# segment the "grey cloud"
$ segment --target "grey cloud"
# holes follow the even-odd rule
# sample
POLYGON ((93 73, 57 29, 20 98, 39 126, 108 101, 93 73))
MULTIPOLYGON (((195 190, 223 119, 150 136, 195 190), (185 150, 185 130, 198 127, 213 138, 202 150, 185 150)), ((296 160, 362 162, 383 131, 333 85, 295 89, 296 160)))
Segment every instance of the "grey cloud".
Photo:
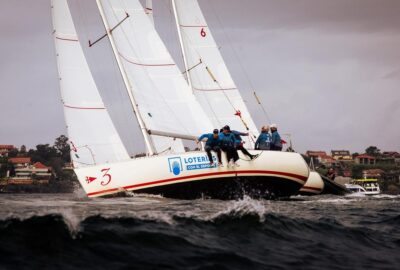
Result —
MULTIPOLYGON (((258 126, 267 122, 252 95, 253 88, 248 82, 243 69, 256 89, 273 121, 278 123, 282 133, 291 133, 297 150, 347 148, 353 151, 361 151, 369 145, 376 145, 382 149, 400 151, 400 129, 397 123, 400 118, 399 66, 400 60, 400 0, 335 0, 225 1, 199 0, 229 68, 243 95, 258 126), (237 52, 239 60, 231 49, 237 52)), ((50 0, 18 0, 14 1, 2 1, 0 13, 1 36, 0 49, 0 80, 3 86, 0 90, 0 114, 7 116, 1 120, 0 143, 26 144, 32 147, 39 143, 52 143, 55 137, 65 132, 51 32, 50 0)), ((140 143, 133 127, 137 126, 122 93, 114 94, 116 89, 123 89, 117 73, 113 71, 111 54, 106 42, 101 42, 97 48, 86 52, 97 82, 123 136, 132 149, 140 149, 140 143)), ((73 12, 83 43, 104 33, 97 14, 80 14, 96 7, 94 1, 84 1, 72 0, 73 12)), ((176 34, 168 6, 169 0, 155 1, 157 28, 177 61, 181 63, 176 34)))

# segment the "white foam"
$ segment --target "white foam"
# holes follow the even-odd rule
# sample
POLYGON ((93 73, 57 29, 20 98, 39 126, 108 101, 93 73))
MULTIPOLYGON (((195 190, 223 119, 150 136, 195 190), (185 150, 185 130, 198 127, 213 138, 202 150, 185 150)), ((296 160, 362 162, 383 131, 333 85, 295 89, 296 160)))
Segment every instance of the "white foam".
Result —
POLYGON ((252 199, 248 196, 244 196, 244 198, 240 200, 234 201, 233 201, 229 204, 228 205, 226 209, 222 210, 211 216, 211 220, 212 220, 221 216, 227 215, 232 216, 237 216, 239 217, 250 214, 256 214, 260 217, 260 221, 264 221, 265 213, 266 215, 267 210, 264 204, 260 200, 256 200, 252 199))

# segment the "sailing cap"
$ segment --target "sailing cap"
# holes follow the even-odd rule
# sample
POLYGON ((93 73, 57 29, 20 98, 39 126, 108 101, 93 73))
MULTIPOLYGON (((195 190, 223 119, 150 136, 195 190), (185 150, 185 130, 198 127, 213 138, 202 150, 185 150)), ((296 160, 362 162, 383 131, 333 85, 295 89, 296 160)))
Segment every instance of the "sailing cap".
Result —
POLYGON ((214 129, 213 132, 213 134, 218 134, 219 132, 219 130, 218 129, 214 129))
POLYGON ((277 124, 274 123, 270 125, 270 128, 277 128, 277 124))

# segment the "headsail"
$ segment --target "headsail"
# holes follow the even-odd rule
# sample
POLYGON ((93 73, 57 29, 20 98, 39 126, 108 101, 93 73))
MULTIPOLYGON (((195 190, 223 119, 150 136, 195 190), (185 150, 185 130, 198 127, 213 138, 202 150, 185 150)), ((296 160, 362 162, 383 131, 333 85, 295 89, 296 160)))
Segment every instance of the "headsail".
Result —
MULTIPOLYGON (((100 11, 104 16, 105 24, 112 28, 112 38, 117 51, 117 57, 121 59, 123 71, 126 75, 129 82, 128 87, 134 97, 140 115, 148 130, 155 131, 159 134, 163 132, 171 134, 181 134, 195 136, 205 132, 209 132, 213 128, 210 121, 193 94, 191 92, 183 76, 171 57, 140 2, 136 0, 125 1, 121 0, 109 1, 97 0, 100 11)), ((158 153, 165 150, 165 142, 160 142, 160 137, 152 136, 154 145, 158 153)), ((172 138, 161 138, 170 140, 172 138)))
POLYGON ((54 30, 54 35, 57 57, 58 68, 60 77, 60 86, 64 108, 64 113, 67 125, 68 136, 70 140, 72 153, 71 157, 75 168, 87 165, 91 165, 129 159, 129 156, 113 124, 101 98, 83 53, 82 48, 78 40, 76 32, 66 0, 52 0, 52 14, 54 30))
POLYGON ((182 48, 185 58, 188 80, 192 87, 193 91, 203 108, 207 113, 214 126, 222 127, 225 123, 230 125, 232 129, 241 131, 248 127, 249 131, 254 135, 258 134, 257 129, 239 92, 226 66, 199 6, 197 0, 172 0, 181 38, 182 48))

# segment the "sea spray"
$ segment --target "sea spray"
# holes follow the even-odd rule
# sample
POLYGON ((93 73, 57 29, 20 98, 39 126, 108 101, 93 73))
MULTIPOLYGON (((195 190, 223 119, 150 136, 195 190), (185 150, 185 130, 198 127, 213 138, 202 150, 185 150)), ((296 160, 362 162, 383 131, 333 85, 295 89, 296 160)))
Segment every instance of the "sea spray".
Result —
POLYGON ((266 214, 267 210, 264 204, 260 200, 256 200, 252 199, 248 196, 244 196, 242 200, 232 201, 227 205, 227 208, 211 216, 211 220, 217 220, 221 218, 229 217, 234 218, 238 218, 246 216, 253 216, 258 217, 259 221, 263 222, 266 214))

